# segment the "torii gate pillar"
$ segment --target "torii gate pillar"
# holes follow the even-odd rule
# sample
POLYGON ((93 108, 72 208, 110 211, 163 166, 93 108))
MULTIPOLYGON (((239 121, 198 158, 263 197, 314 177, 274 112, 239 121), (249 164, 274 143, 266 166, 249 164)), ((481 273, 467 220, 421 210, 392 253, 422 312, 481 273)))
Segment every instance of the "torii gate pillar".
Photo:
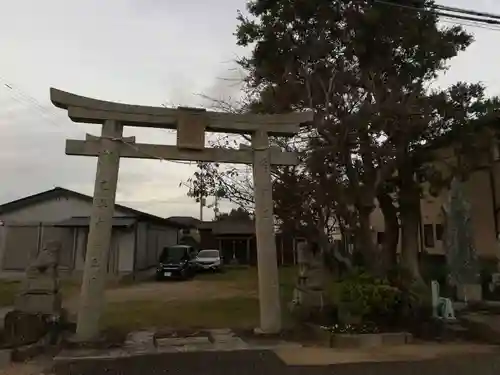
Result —
POLYGON ((272 193, 271 168, 268 134, 262 131, 258 131, 252 135, 252 146, 254 153, 253 174, 255 194, 256 242, 257 252, 258 278, 260 317, 260 332, 265 333, 277 333, 282 329, 281 319, 281 305, 279 279, 277 264, 276 244, 274 230, 273 202, 272 193))
POLYGON ((91 214, 82 282, 77 320, 77 337, 83 341, 88 341, 94 338, 99 331, 99 318, 104 306, 104 292, 107 270, 107 264, 112 232, 112 221, 114 213, 114 207, 118 178, 120 155, 120 143, 114 139, 121 139, 124 127, 113 120, 107 120, 102 127, 100 143, 101 147, 98 157, 93 199, 93 205, 91 214))

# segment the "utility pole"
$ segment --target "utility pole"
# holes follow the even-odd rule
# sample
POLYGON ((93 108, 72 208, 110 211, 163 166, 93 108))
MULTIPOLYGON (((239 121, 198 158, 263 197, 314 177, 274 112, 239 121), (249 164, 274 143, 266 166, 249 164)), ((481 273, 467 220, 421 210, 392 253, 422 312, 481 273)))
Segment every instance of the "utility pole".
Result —
POLYGON ((203 221, 203 217, 204 197, 205 196, 204 192, 205 188, 204 183, 204 177, 202 164, 198 164, 200 171, 198 185, 199 183, 199 202, 200 204, 199 209, 199 213, 200 221, 203 221))
POLYGON ((219 208, 218 203, 219 205, 219 199, 217 189, 216 192, 214 200, 214 219, 217 219, 219 212, 219 208))
POLYGON ((203 199, 204 199, 201 195, 200 199, 199 214, 200 221, 203 221, 203 199))

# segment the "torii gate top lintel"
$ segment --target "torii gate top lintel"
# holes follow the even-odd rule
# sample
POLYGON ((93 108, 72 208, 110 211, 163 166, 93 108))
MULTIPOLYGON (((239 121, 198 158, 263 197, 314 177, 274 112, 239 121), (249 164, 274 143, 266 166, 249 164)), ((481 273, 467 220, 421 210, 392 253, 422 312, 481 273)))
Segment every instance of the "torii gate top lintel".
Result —
POLYGON ((91 123, 103 123, 108 120, 115 120, 124 125, 142 127, 175 129, 188 117, 209 131, 239 134, 249 134, 259 131, 264 131, 270 135, 281 136, 292 136, 298 133, 300 126, 312 121, 313 117, 312 111, 295 113, 279 114, 230 114, 195 108, 180 107, 176 109, 170 108, 125 104, 94 99, 63 91, 55 88, 50 88, 51 101, 57 107, 68 111, 68 115, 74 122, 91 123))

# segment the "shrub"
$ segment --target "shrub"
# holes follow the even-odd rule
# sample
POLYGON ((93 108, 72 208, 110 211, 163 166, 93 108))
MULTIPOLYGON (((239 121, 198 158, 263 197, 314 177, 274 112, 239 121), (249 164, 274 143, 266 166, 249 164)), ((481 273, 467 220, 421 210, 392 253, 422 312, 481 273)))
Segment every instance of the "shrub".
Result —
POLYGON ((400 269, 396 269, 389 273, 387 279, 377 278, 369 274, 357 270, 344 279, 339 285, 339 307, 344 316, 355 316, 364 321, 373 321, 382 323, 395 324, 404 323, 408 318, 413 321, 429 314, 430 299, 429 290, 425 285, 413 282, 406 272, 400 269))
POLYGON ((358 317, 362 319, 392 315, 401 298, 401 290, 390 285, 387 280, 376 278, 366 273, 359 271, 355 271, 339 284, 339 303, 342 310, 349 315, 358 317))

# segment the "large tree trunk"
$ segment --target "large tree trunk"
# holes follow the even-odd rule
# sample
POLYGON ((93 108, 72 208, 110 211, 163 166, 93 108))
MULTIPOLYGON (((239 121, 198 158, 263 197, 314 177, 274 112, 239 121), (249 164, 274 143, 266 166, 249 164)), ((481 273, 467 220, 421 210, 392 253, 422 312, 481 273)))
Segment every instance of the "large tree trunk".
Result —
POLYGON ((359 217, 359 224, 356 236, 356 250, 361 257, 362 266, 368 270, 371 274, 378 275, 381 273, 380 266, 377 255, 376 247, 374 241, 370 223, 370 215, 373 209, 365 208, 358 209, 359 217))
POLYGON ((418 257, 419 249, 419 237, 420 215, 420 198, 419 187, 415 180, 411 172, 411 168, 404 167, 399 169, 399 175, 401 179, 401 183, 399 196, 402 242, 402 265, 409 273, 412 278, 417 282, 423 281, 420 274, 418 257))
POLYGON ((382 253, 380 258, 383 263, 383 269, 388 270, 396 265, 397 261, 397 248, 399 241, 399 233, 400 227, 398 217, 398 211, 391 196, 389 194, 385 189, 381 189, 378 193, 377 198, 379 205, 384 217, 384 221, 385 231, 381 249, 382 253))
POLYGON ((419 214, 413 210, 401 208, 402 234, 402 265, 410 274, 413 279, 417 281, 421 280, 418 257, 419 248, 418 244, 419 228, 419 214))

